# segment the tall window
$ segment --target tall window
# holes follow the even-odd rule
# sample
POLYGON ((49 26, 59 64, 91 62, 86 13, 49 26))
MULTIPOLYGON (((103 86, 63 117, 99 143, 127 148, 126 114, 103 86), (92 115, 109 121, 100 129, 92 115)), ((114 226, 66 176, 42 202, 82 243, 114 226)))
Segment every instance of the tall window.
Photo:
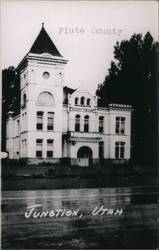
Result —
POLYGON ((90 98, 88 98, 87 101, 87 106, 90 106, 90 98))
POLYGON ((115 145, 115 158, 118 159, 124 159, 125 149, 125 142, 116 142, 115 145))
POLYGON ((104 131, 104 118, 105 117, 101 116, 99 118, 99 133, 103 133, 104 131))
POLYGON ((89 116, 87 114, 84 118, 84 132, 88 132, 89 130, 89 116))
POLYGON ((76 115, 75 118, 75 131, 78 131, 76 132, 80 131, 80 115, 76 115))
POLYGON ((24 92, 23 99, 23 107, 27 106, 26 105, 27 98, 25 93, 24 92))
POLYGON ((84 105, 85 99, 84 97, 81 97, 81 105, 84 105))
POLYGON ((48 117, 47 126, 47 130, 54 130, 54 113, 52 112, 48 112, 48 117))
POLYGON ((21 121, 17 120, 17 134, 19 134, 20 130, 20 122, 21 121))
POLYGON ((125 132, 125 117, 116 117, 116 133, 119 134, 124 134, 125 132))
POLYGON ((36 157, 41 158, 42 158, 42 154, 43 140, 41 139, 36 139, 36 157))
POLYGON ((47 139, 47 157, 49 158, 53 158, 53 139, 47 139))
POLYGON ((43 130, 43 112, 42 111, 38 111, 37 114, 37 130, 43 130))
POLYGON ((104 143, 105 142, 101 141, 99 143, 99 159, 103 159, 104 157, 104 143))
POLYGON ((75 105, 78 105, 78 97, 76 97, 75 100, 75 105))

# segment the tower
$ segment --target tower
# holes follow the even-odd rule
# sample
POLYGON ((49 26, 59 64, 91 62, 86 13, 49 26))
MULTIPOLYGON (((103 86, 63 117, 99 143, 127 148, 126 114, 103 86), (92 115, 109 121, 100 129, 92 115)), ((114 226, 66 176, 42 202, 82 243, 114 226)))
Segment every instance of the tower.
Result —
POLYGON ((21 103, 20 118, 21 116, 20 139, 20 158, 26 158, 34 162, 40 160, 40 161, 50 157, 50 159, 54 157, 54 161, 58 160, 62 154, 61 150, 62 134, 62 123, 63 93, 64 71, 67 60, 63 58, 49 36, 42 23, 42 27, 37 37, 30 50, 18 66, 18 70, 20 75, 21 103), (57 147, 53 147, 55 143, 57 147))

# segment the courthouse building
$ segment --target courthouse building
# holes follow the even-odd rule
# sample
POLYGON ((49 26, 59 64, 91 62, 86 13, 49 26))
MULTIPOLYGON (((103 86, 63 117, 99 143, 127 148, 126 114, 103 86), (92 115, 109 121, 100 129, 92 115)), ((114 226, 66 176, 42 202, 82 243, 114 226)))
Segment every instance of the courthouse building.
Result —
POLYGON ((110 104, 107 108, 98 107, 97 102, 97 96, 92 94, 85 88, 72 89, 65 86, 65 66, 68 62, 59 52, 42 25, 40 32, 30 50, 20 63, 17 69, 20 75, 20 87, 21 95, 20 112, 16 117, 12 111, 9 112, 7 123, 7 149, 10 159, 25 160, 28 164, 51 163, 57 163, 61 162, 73 165, 84 166, 90 166, 101 162, 110 161, 118 163, 122 163, 129 160, 131 155, 131 144, 130 140, 131 134, 131 105, 110 104))

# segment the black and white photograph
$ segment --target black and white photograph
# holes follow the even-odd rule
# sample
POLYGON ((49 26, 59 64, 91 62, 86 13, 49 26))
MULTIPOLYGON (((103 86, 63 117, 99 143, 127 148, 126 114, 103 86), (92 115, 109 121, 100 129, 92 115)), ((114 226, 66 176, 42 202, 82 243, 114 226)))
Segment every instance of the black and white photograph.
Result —
POLYGON ((158 1, 79 1, 1 0, 1 77, 2 81, 1 124, 1 249, 29 250, 44 249, 54 250, 63 249, 73 250, 136 249, 159 249, 158 212, 158 143, 157 139, 158 131, 158 118, 157 79, 159 63, 158 22, 158 1))

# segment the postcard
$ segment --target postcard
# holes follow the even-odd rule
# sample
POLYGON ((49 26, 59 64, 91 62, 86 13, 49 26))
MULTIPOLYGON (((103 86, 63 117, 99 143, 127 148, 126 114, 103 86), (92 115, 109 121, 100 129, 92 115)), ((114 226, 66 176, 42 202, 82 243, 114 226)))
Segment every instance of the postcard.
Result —
POLYGON ((1 66, 2 72, 1 167, 2 184, 1 193, 1 248, 21 250, 41 249, 99 249, 158 249, 158 232, 157 221, 158 207, 157 120, 158 101, 157 96, 157 72, 159 47, 158 40, 158 1, 26 1, 1 1, 1 66))

